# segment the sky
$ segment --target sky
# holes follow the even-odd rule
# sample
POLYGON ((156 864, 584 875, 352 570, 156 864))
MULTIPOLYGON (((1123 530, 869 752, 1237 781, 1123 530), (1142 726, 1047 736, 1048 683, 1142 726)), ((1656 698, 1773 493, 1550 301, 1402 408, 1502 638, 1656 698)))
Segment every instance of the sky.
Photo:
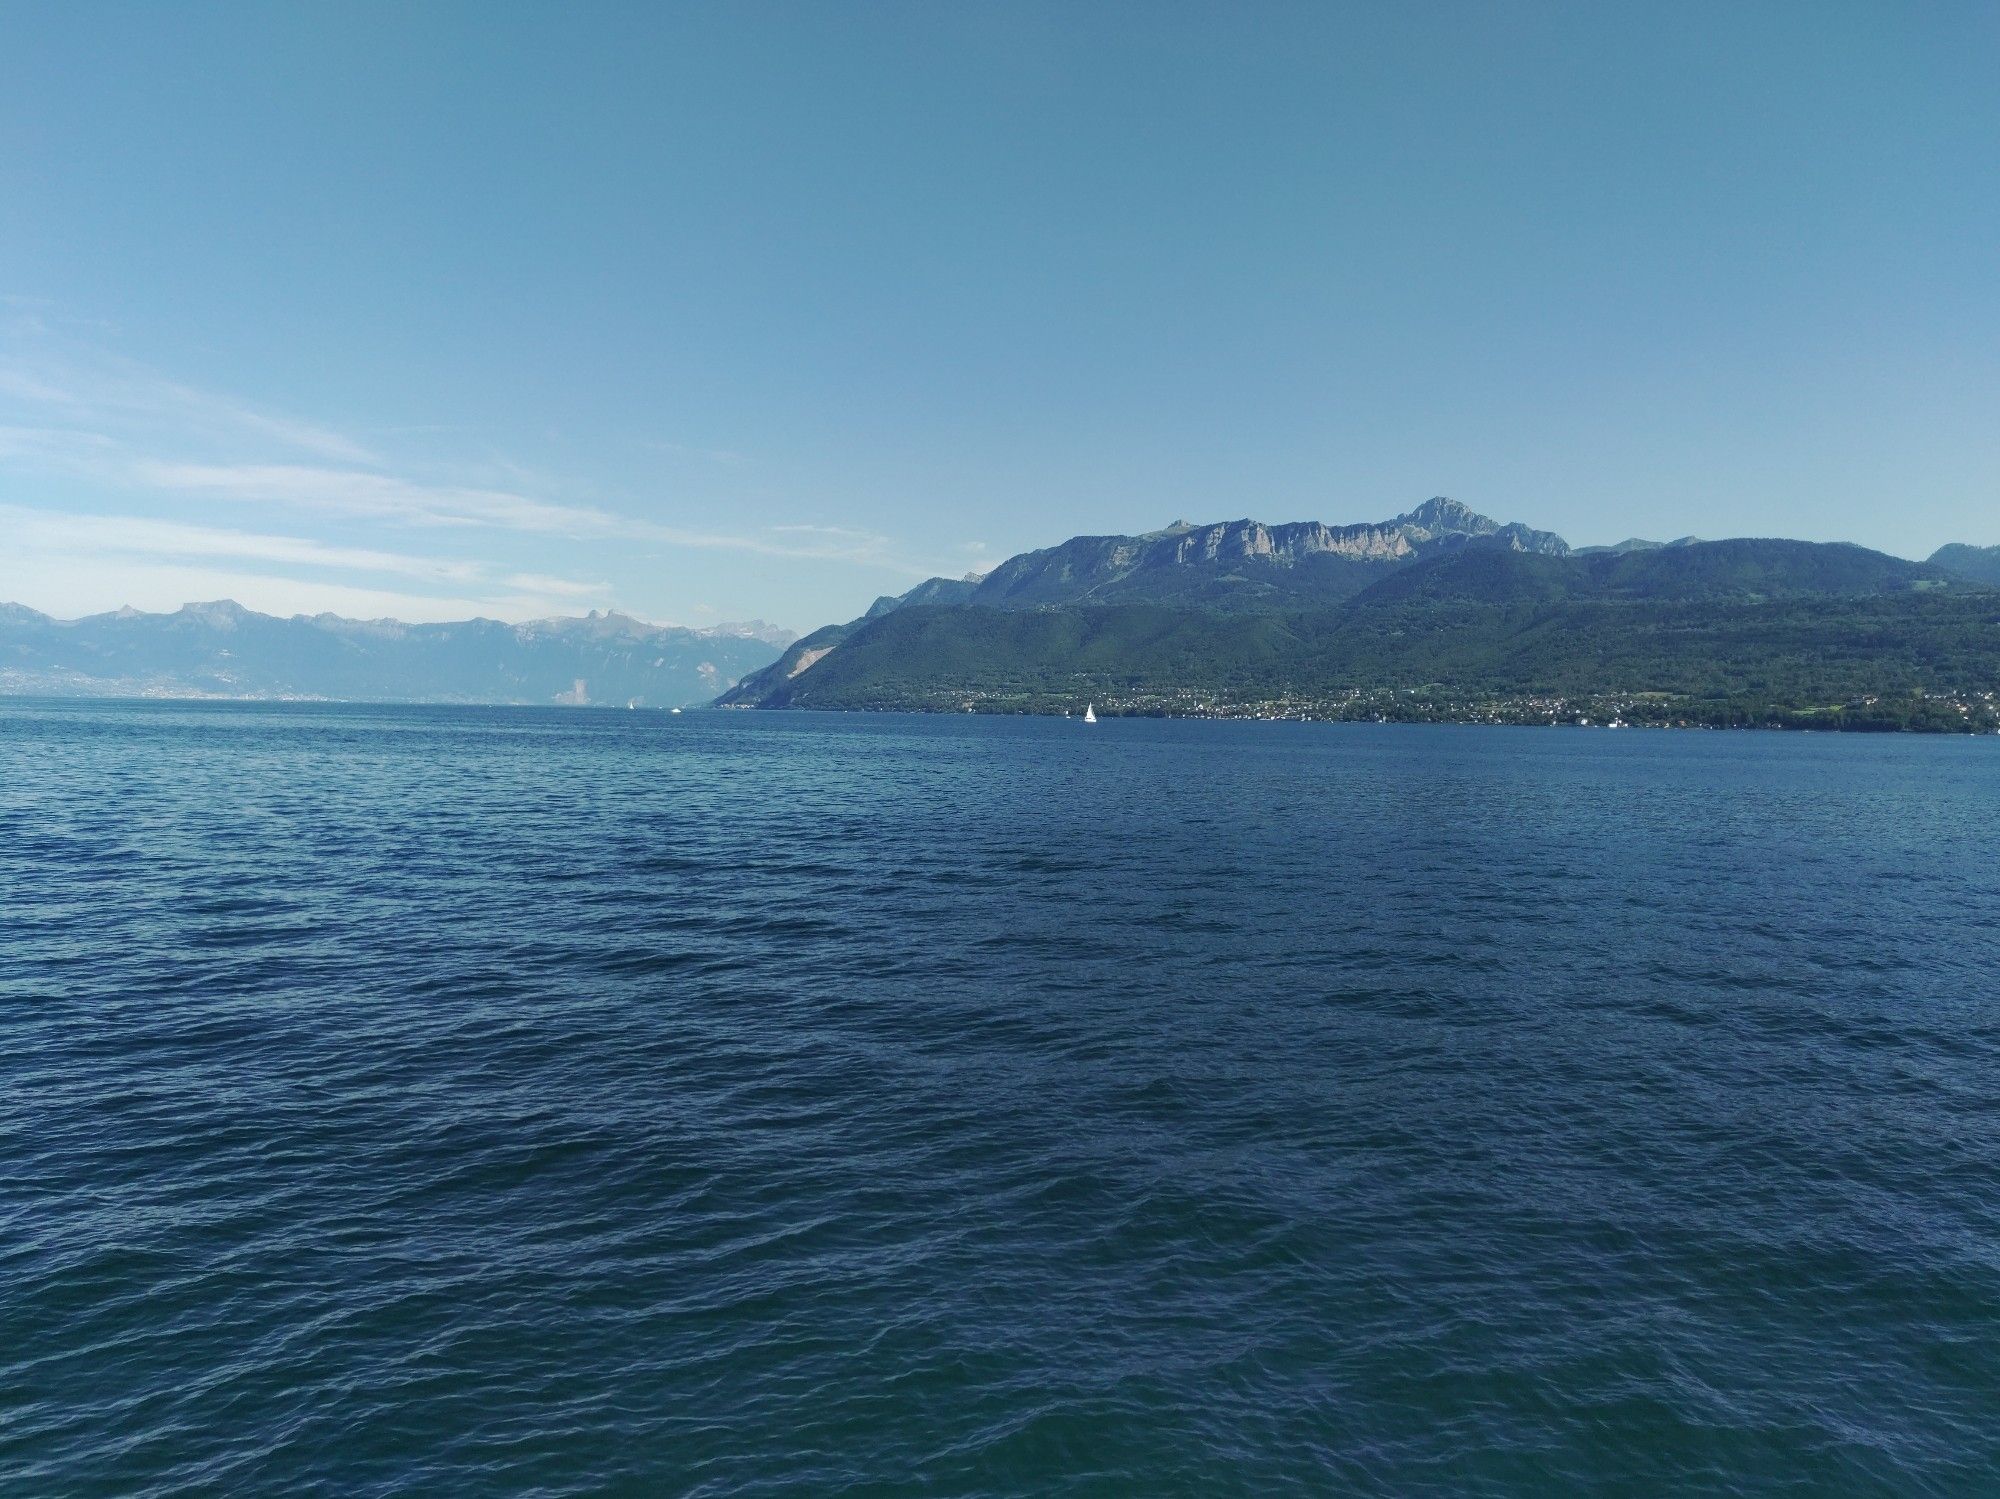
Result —
POLYGON ((960 575, 1074 534, 1148 531, 1176 519, 1382 520, 1437 494, 1586 543, 1688 534, 1848 540, 1919 558, 1946 541, 2000 544, 2000 12, 1992 3, 1231 3, 155 5, 0 1, 0 596, 62 616, 226 597, 269 612, 515 619, 607 608, 691 626, 756 617, 807 630, 935 574, 960 575))

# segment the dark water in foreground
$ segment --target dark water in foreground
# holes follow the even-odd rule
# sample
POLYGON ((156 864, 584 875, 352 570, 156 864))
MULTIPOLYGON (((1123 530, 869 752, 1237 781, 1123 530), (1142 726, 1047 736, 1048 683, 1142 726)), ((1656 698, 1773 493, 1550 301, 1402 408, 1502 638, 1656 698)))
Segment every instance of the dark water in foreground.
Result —
POLYGON ((0 1494, 183 1494, 1993 1494, 2000 1468, 2000 741, 1194 723, 36 704, 0 704, 0 1494))

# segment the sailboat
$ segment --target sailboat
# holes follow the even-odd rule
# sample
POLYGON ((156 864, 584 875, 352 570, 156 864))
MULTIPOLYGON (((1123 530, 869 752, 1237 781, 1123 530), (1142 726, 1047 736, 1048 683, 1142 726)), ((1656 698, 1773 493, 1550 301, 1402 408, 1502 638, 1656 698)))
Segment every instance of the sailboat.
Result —
POLYGON ((1093 724, 1098 721, 1094 713, 1094 703, 1088 705, 1083 716, 1083 722, 1093 724))

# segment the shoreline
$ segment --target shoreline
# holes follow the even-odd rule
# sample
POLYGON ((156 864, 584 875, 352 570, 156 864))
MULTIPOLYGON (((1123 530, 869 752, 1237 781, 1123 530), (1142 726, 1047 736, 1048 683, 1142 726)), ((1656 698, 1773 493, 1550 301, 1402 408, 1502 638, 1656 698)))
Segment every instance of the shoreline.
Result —
MULTIPOLYGON (((1257 711, 1249 706, 1213 711, 1123 706, 1096 699, 1097 718, 1220 722, 1345 724, 1383 726, 1427 725, 1474 728, 1614 730, 1732 731, 1979 738, 2000 735, 2000 710, 1981 700, 1983 712, 1959 711, 1953 698, 1932 701, 1954 705, 1913 719, 1866 712, 1869 705, 1809 709, 1717 710, 1708 715, 1542 714, 1471 711, 1456 713, 1408 708, 1400 712, 1257 711)), ((1067 708, 984 704, 780 705, 726 704, 649 705, 465 700, 156 694, 0 693, 0 713, 9 705, 146 705, 190 707, 418 708, 614 714, 641 713, 659 717, 728 713, 876 715, 897 714, 942 717, 1081 719, 1080 711, 1067 708)))

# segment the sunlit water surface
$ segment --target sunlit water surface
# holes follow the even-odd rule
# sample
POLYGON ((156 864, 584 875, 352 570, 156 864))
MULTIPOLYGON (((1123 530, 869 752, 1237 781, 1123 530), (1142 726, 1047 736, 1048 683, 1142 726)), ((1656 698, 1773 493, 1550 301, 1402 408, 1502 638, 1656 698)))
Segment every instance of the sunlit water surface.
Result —
POLYGON ((0 1491, 10 1495, 1173 1494, 1988 1494, 2000 1492, 2000 741, 1216 723, 0 703, 0 1491))

